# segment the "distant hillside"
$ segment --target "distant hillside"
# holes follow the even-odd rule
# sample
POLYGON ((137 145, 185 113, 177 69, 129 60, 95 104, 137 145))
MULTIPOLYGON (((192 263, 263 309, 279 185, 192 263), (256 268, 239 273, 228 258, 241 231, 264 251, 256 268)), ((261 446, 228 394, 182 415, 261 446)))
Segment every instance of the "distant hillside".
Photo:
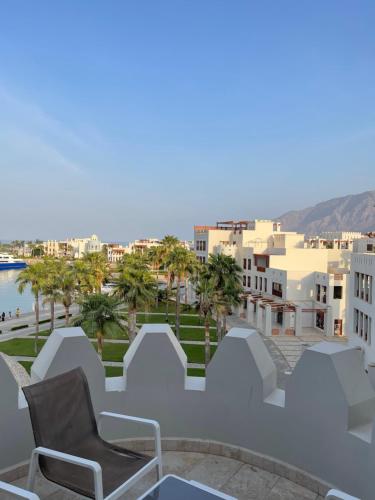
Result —
POLYGON ((324 231, 344 230, 353 231, 375 231, 375 191, 368 191, 360 194, 346 196, 329 200, 308 208, 288 212, 278 218, 282 223, 282 228, 285 230, 303 232, 309 235, 317 235, 324 231))

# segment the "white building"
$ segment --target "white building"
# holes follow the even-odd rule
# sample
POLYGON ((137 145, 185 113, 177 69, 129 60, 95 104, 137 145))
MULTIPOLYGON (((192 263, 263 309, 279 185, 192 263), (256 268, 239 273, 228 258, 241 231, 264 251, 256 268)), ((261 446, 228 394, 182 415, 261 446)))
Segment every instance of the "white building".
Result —
POLYGON ((94 233, 91 237, 85 238, 70 238, 61 241, 53 240, 49 240, 43 243, 45 254, 50 256, 59 257, 82 258, 85 253, 101 252, 103 244, 94 233))
POLYGON ((195 251, 198 259, 202 262, 206 262, 210 254, 224 253, 235 258, 242 271, 244 294, 243 306, 238 313, 250 323, 266 335, 300 335, 315 330, 328 336, 345 334, 345 312, 346 286, 350 256, 349 250, 343 249, 312 248, 306 247, 303 234, 292 232, 282 232, 280 223, 268 220, 257 220, 253 221, 231 221, 219 222, 214 226, 195 226, 195 251))
POLYGON ((351 261, 349 295, 347 313, 347 318, 349 337, 350 343, 361 347, 364 353, 364 361, 366 366, 375 363, 375 339, 374 335, 375 321, 375 294, 374 290, 375 272, 375 238, 365 238, 355 241, 351 261))
POLYGON ((358 239, 362 238, 362 232, 336 231, 332 231, 330 232, 323 232, 318 236, 316 236, 307 240, 307 246, 314 248, 340 249, 353 250, 353 242, 358 239))

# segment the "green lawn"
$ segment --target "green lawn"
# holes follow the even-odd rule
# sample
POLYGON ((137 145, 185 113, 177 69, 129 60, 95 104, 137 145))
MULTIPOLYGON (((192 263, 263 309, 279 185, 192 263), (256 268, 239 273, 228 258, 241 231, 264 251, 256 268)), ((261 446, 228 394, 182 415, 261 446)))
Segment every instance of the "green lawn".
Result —
MULTIPOLYGON (((195 314, 197 315, 198 313, 195 307, 188 305, 182 304, 180 305, 181 309, 181 313, 195 314)), ((152 306, 147 309, 151 312, 156 312, 165 313, 166 311, 166 303, 163 302, 158 304, 158 306, 152 306)), ((175 302, 171 301, 169 303, 169 312, 172 313, 175 311, 175 306, 176 308, 175 302)))
POLYGON ((19 361, 19 362, 26 370, 30 375, 31 367, 33 363, 32 361, 19 361))
MULTIPOLYGON (((0 343, 0 351, 11 356, 35 356, 34 343, 34 338, 26 339, 20 338, 16 338, 11 340, 5 341, 0 343)), ((46 341, 43 339, 38 339, 38 350, 40 351, 46 341)))
MULTIPOLYGON (((189 364, 190 363, 195 363, 204 364, 205 360, 204 359, 204 346, 198 345, 191 345, 183 344, 181 345, 187 356, 189 364)), ((216 350, 216 346, 211 346, 211 358, 216 350)))
MULTIPOLYGON (((128 344, 122 344, 104 343, 103 354, 103 361, 118 361, 122 362, 125 354, 128 348, 128 344)), ((97 349, 97 345, 96 343, 92 344, 94 345, 95 349, 97 349)))
MULTIPOLYGON (((192 328, 180 327, 180 336, 181 340, 202 341, 204 341, 204 337, 205 333, 204 328, 192 328)), ((217 339, 215 330, 211 329, 210 332, 210 337, 211 341, 216 341, 217 339)), ((175 328, 172 329, 175 330, 175 328)))
MULTIPOLYGON (((166 323, 166 318, 164 314, 157 314, 137 313, 137 323, 141 324, 150 323, 166 323)), ((180 317, 180 325, 197 326, 204 326, 204 321, 198 315, 192 316, 182 315, 180 317)), ((169 314, 169 324, 174 325, 175 323, 175 314, 169 314)), ((215 326, 215 321, 211 319, 210 324, 211 326, 215 326)))
POLYGON ((105 366, 105 371, 106 377, 118 377, 123 375, 123 367, 111 366, 105 366))
POLYGON ((188 368, 187 370, 187 374, 188 376, 205 377, 205 371, 204 369, 192 368, 188 368))

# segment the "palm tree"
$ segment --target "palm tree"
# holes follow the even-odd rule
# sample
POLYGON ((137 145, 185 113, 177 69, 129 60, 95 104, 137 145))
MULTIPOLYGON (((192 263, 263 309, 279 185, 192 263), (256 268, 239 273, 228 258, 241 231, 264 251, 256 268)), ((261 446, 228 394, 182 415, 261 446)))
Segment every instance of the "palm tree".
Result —
POLYGON ((70 308, 73 303, 74 298, 76 293, 77 279, 75 269, 75 267, 71 266, 65 261, 60 261, 61 265, 59 271, 59 295, 57 301, 63 304, 65 311, 65 323, 67 327, 69 324, 70 308))
POLYGON ((167 283, 165 292, 166 298, 166 321, 169 322, 169 300, 172 290, 172 286, 174 282, 174 275, 168 267, 167 264, 170 254, 176 247, 180 246, 180 242, 177 237, 170 235, 166 235, 161 242, 160 249, 159 251, 161 256, 162 264, 167 270, 167 283))
MULTIPOLYGON (((181 282, 185 280, 193 270, 197 260, 195 256, 192 252, 181 246, 175 246, 169 253, 166 260, 166 266, 171 276, 173 275, 177 285, 176 298, 176 316, 175 321, 176 335, 179 341, 180 339, 180 290, 181 282)), ((186 288, 186 281, 185 286, 186 288)))
POLYGON ((42 293, 44 299, 43 304, 49 303, 50 305, 51 322, 50 324, 51 332, 54 328, 55 316, 55 303, 59 300, 60 294, 60 270, 61 266, 60 261, 56 260, 52 258, 47 258, 42 262, 43 270, 42 293))
POLYGON ((240 277, 241 269, 233 257, 223 254, 215 255, 211 254, 208 259, 207 270, 208 274, 212 277, 216 292, 216 298, 217 334, 219 343, 226 332, 226 318, 233 306, 238 305, 240 301, 240 297, 242 293, 241 276, 240 277))
POLYGON ((105 294, 98 293, 94 294, 82 296, 80 301, 81 311, 80 315, 73 320, 72 324, 85 326, 90 330, 96 333, 99 358, 102 358, 104 339, 105 335, 112 336, 115 328, 124 331, 124 327, 125 313, 120 309, 121 301, 112 296, 105 294))
POLYGON ((129 338, 130 342, 134 341, 136 334, 136 315, 139 308, 149 306, 155 299, 157 292, 156 282, 150 271, 145 263, 145 259, 142 255, 136 254, 128 256, 117 268, 118 275, 115 279, 116 286, 114 290, 114 295, 122 299, 128 307, 128 316, 129 338))
POLYGON ((82 261, 86 267, 86 271, 92 278, 91 282, 94 286, 95 293, 100 293, 103 282, 108 278, 109 274, 109 268, 107 260, 105 256, 102 252, 91 252, 93 253, 88 253, 83 256, 82 261))
POLYGON ((43 263, 39 262, 33 264, 22 270, 17 278, 16 282, 18 283, 18 291, 22 294, 27 286, 31 285, 31 291, 34 296, 35 304, 36 333, 35 338, 35 353, 38 353, 39 322, 39 300, 41 293, 43 281, 45 279, 44 268, 43 263))
POLYGON ((210 360, 211 353, 210 338, 210 321, 215 305, 216 296, 215 298, 216 291, 214 282, 212 278, 205 268, 200 274, 196 286, 196 292, 198 299, 198 303, 197 305, 204 319, 205 333, 205 365, 207 366, 210 360))
MULTIPOLYGON (((158 246, 151 247, 148 252, 148 258, 154 271, 156 271, 156 276, 157 286, 159 283, 159 271, 161 267, 163 264, 163 250, 162 246, 158 245, 158 246)), ((158 306, 158 302, 159 296, 160 295, 156 294, 156 306, 158 306)))

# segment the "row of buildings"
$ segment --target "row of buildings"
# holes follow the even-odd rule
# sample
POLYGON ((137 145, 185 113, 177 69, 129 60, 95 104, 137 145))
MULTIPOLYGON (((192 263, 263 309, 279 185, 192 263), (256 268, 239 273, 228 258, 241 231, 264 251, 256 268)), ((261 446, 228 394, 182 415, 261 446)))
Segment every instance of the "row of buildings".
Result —
MULTIPOLYGON (((104 243, 95 234, 86 238, 69 238, 61 241, 53 240, 49 240, 43 243, 44 254, 49 256, 60 257, 65 257, 77 259, 88 253, 104 251, 106 253, 108 261, 112 263, 120 262, 125 254, 129 254, 137 252, 142 253, 153 247, 161 245, 161 240, 156 238, 138 239, 125 245, 117 243, 104 243)), ((191 247, 190 243, 185 240, 180 243, 187 248, 191 247)))
POLYGON ((345 337, 354 345, 358 345, 363 349, 366 365, 375 361, 375 306, 373 289, 375 272, 375 238, 366 237, 358 232, 331 232, 309 239, 300 233, 283 231, 279 222, 268 220, 218 222, 215 226, 194 226, 194 250, 200 262, 206 262, 210 254, 222 253, 233 256, 242 270, 243 302, 237 313, 266 336, 279 335, 306 335, 312 332, 318 332, 328 337, 345 337))

